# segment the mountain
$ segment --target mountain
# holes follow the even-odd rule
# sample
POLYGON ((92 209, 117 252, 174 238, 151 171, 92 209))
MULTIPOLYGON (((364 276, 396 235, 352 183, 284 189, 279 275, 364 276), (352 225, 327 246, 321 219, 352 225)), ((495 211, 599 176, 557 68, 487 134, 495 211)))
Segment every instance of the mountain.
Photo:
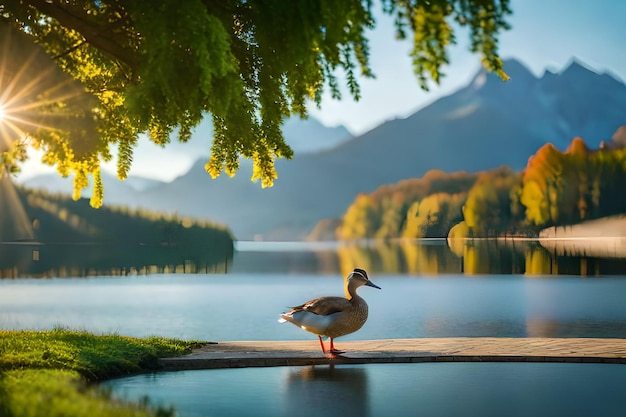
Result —
MULTIPOLYGON (((152 188, 157 188, 165 183, 154 179, 135 176, 130 176, 124 181, 119 181, 116 176, 103 171, 101 176, 105 192, 105 199, 107 203, 115 202, 121 204, 127 199, 132 199, 132 195, 136 193, 148 190, 152 188)), ((34 189, 44 189, 52 193, 71 193, 73 189, 73 177, 61 177, 57 174, 44 174, 33 177, 22 182, 22 185, 34 189)), ((82 197, 91 197, 92 183, 90 176, 89 187, 82 192, 82 197)))
POLYGON ((331 149, 340 144, 352 138, 351 134, 344 126, 330 127, 325 126, 312 116, 307 119, 292 118, 287 120, 283 126, 283 134, 286 141, 296 154, 313 153, 331 149))
MULTIPOLYGON (((576 60, 559 74, 548 72, 537 78, 520 61, 506 60, 504 68, 512 79, 506 83, 481 69, 466 87, 438 100, 408 117, 387 122, 364 134, 315 153, 297 153, 291 161, 279 160, 276 164, 279 176, 273 188, 264 189, 249 180, 252 172, 250 161, 243 161, 241 169, 233 179, 224 176, 212 181, 204 171, 205 158, 198 160, 186 174, 169 183, 135 194, 123 202, 155 209, 176 211, 180 214, 206 218, 228 225, 238 239, 244 240, 259 237, 266 239, 302 239, 320 219, 340 217, 359 192, 370 192, 382 185, 409 178, 421 177, 430 169, 474 172, 507 165, 516 170, 522 169, 531 155, 547 142, 551 142, 563 150, 574 136, 582 136, 591 148, 610 137, 626 120, 626 85, 608 75, 595 73, 576 60)), ((107 194, 104 200, 112 201, 107 194)))
POLYGON ((619 126, 624 124, 626 104, 626 86, 608 74, 599 74, 589 69, 582 63, 575 59, 558 75, 547 70, 541 78, 535 78, 520 62, 512 60, 506 62, 506 70, 512 78, 510 87, 502 88, 493 82, 494 75, 488 76, 482 70, 466 90, 465 94, 474 95, 476 99, 491 106, 496 107, 509 118, 519 121, 531 132, 561 149, 565 149, 573 137, 579 136, 585 139, 588 144, 596 146, 603 140, 609 139, 619 126), (487 77, 492 79, 485 83, 487 77))

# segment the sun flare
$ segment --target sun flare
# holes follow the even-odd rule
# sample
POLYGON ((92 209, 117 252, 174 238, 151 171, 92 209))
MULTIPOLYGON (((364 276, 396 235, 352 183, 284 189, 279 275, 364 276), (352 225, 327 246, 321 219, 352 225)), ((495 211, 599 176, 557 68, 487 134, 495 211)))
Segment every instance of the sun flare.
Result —
POLYGON ((89 105, 84 87, 60 69, 56 62, 50 58, 40 46, 34 45, 29 37, 3 26, 0 30, 0 130, 0 134, 5 136, 5 140, 18 139, 26 134, 33 135, 38 131, 55 130, 71 130, 76 122, 76 114, 89 105))

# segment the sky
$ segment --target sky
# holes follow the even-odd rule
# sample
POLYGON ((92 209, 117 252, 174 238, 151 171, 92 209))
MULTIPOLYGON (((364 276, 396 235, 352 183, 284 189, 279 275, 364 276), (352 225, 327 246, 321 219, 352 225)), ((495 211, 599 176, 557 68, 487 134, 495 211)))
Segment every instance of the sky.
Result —
MULTIPOLYGON (((515 58, 522 62, 537 76, 541 76, 547 68, 558 73, 575 58, 596 72, 608 72, 622 81, 626 81, 626 2, 621 0, 511 0, 513 13, 508 20, 512 28, 500 35, 499 51, 502 58, 515 58)), ((457 45, 450 50, 450 65, 443 70, 447 74, 440 86, 434 86, 430 92, 421 91, 413 73, 409 56, 410 41, 400 42, 394 40, 392 23, 390 18, 379 19, 378 27, 372 37, 371 46, 372 68, 378 79, 361 81, 363 99, 356 103, 345 100, 341 102, 325 99, 322 110, 313 109, 310 114, 329 126, 342 124, 357 136, 391 119, 406 117, 440 97, 448 95, 466 85, 480 68, 480 57, 468 51, 469 33, 462 31, 457 33, 457 45)))
MULTIPOLYGON (((512 28, 500 35, 499 51, 502 58, 515 58, 522 62, 539 78, 546 69, 559 73, 575 59, 589 68, 599 73, 607 72, 622 82, 626 82, 626 0, 510 0, 513 13, 508 20, 512 28)), ((462 31, 456 33, 458 44, 450 49, 450 65, 442 69, 446 75, 439 86, 433 85, 429 92, 421 90, 413 73, 409 56, 410 41, 399 42, 395 38, 391 19, 378 13, 376 29, 370 33, 371 66, 377 79, 361 79, 361 100, 355 103, 347 93, 341 102, 324 96, 321 110, 311 106, 309 114, 328 126, 344 125, 353 135, 362 134, 389 120, 405 118, 439 98, 450 94, 468 84, 480 67, 480 57, 468 51, 468 32, 462 31)), ((185 155, 181 146, 161 149, 143 140, 135 155, 131 175, 150 176, 167 181, 185 173, 194 161, 192 156, 185 155)), ((25 165, 20 179, 51 170, 41 166, 34 157, 25 165)), ((104 168, 114 173, 114 163, 104 168)), ((192 137, 192 141, 206 140, 192 137)), ((211 143, 207 139, 207 153, 211 143)))

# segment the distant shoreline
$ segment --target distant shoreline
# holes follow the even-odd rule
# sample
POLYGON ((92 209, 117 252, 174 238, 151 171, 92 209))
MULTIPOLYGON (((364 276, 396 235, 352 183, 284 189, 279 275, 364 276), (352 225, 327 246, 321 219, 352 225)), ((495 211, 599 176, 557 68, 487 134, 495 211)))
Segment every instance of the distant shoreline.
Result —
POLYGON ((591 257, 612 258, 626 258, 626 215, 618 215, 584 222, 576 225, 552 227, 542 230, 539 236, 539 241, 542 246, 557 255, 575 255, 591 257))
POLYGON ((539 235, 539 239, 577 239, 604 238, 626 238, 626 215, 620 215, 596 219, 573 225, 550 227, 542 230, 539 235))

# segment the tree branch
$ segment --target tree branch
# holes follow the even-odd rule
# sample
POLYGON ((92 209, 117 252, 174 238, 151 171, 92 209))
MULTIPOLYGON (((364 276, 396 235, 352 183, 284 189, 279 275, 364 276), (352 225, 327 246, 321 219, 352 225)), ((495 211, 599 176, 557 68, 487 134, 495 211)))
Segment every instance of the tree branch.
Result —
POLYGON ((122 46, 114 40, 104 34, 111 30, 103 27, 102 27, 74 13, 56 2, 48 0, 31 0, 27 3, 41 13, 57 20, 60 24, 81 34, 90 45, 124 63, 132 68, 138 68, 138 61, 134 52, 128 48, 122 46))

